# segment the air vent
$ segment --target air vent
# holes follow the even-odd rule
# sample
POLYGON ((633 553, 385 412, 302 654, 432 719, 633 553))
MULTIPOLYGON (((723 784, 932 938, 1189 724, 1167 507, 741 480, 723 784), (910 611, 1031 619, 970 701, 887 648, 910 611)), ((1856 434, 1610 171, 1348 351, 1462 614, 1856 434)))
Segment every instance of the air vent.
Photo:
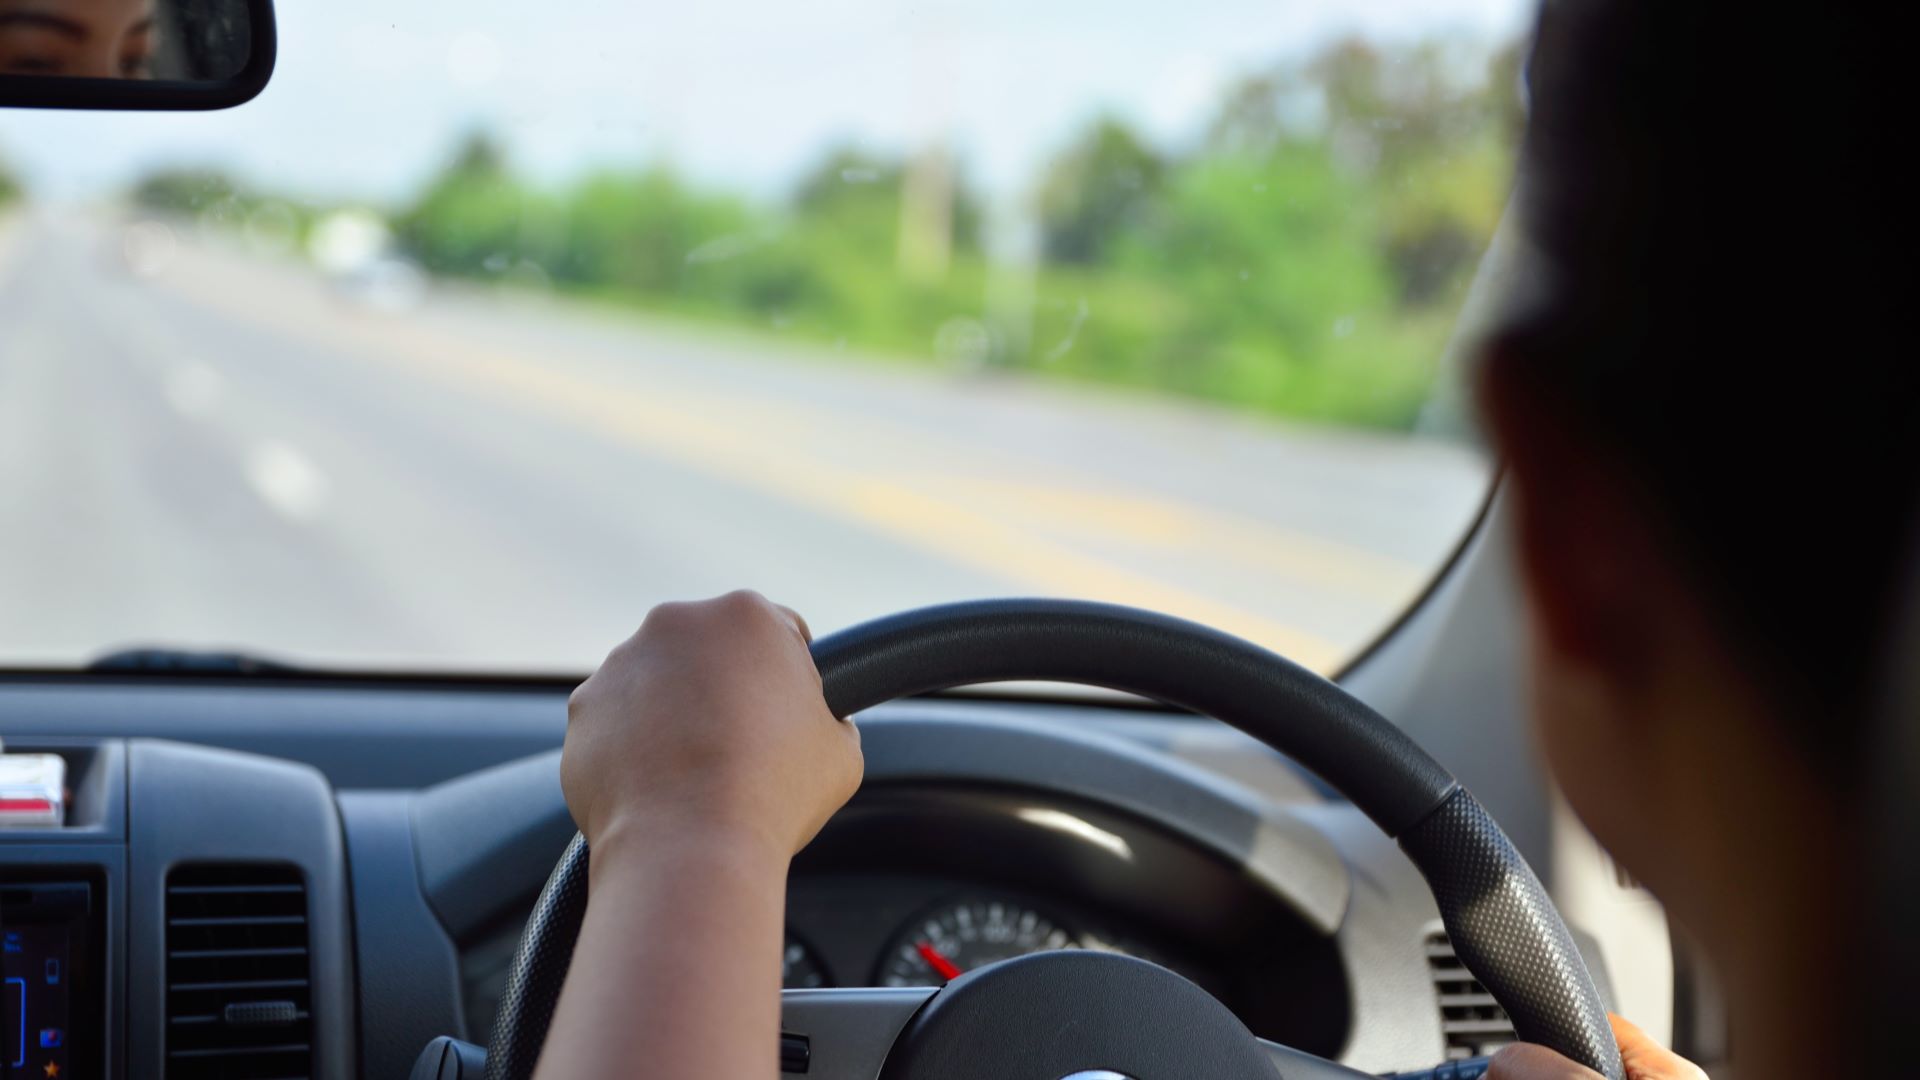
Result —
POLYGON ((190 865, 175 869, 166 880, 167 1079, 231 1078, 235 1080, 287 1080, 309 1076, 312 1062, 307 912, 303 878, 294 866, 257 865, 190 865))
POLYGON ((1458 959, 1446 934, 1436 929, 1425 937, 1424 949, 1437 994, 1448 1059, 1459 1059, 1489 1054, 1516 1038, 1511 1020, 1506 1012, 1458 959))

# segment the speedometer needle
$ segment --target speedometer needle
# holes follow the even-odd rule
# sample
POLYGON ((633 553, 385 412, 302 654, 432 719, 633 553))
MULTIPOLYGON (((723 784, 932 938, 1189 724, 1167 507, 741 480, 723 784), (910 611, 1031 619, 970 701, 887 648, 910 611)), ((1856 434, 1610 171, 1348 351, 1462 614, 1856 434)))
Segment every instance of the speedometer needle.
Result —
POLYGON ((944 981, 951 981, 963 974, 959 968, 928 941, 916 942, 916 950, 944 981))

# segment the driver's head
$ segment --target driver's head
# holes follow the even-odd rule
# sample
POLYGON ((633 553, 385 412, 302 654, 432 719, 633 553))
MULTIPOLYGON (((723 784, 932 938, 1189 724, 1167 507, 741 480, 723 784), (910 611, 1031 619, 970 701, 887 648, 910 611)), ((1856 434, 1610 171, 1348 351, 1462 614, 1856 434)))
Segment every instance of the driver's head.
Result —
POLYGON ((1544 745, 1570 800, 1604 843, 1704 937, 1748 933, 1744 920, 1774 897, 1725 895, 1801 868, 1801 856, 1847 871, 1847 815, 1885 632, 1911 543, 1920 450, 1906 274, 1891 271, 1907 234, 1904 92, 1891 89, 1894 33, 1864 4, 1775 10, 1686 0, 1546 0, 1528 76, 1531 106, 1516 207, 1530 257, 1511 309, 1484 349, 1479 393, 1488 429, 1511 466, 1519 552, 1533 623, 1536 712, 1544 745))
POLYGON ((107 78, 146 78, 155 44, 154 0, 0 0, 0 75, 38 75, 107 78))

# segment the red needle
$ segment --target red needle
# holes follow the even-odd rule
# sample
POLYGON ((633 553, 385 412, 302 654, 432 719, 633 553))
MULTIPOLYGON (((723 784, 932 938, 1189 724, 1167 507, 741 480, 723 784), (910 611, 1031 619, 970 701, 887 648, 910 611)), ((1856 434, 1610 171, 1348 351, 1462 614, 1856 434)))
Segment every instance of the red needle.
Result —
POLYGON ((920 941, 915 944, 916 952, 946 981, 951 981, 961 975, 962 971, 957 966, 930 943, 926 941, 920 941))

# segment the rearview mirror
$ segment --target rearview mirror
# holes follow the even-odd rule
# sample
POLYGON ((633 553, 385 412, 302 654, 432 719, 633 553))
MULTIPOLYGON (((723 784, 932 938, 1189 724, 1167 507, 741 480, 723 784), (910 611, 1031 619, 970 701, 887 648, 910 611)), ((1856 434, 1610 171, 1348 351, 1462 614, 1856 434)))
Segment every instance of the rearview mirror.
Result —
POLYGON ((271 0, 0 0, 0 106, 91 109, 194 110, 225 108, 251 99, 266 85, 275 61, 275 32, 271 0))

